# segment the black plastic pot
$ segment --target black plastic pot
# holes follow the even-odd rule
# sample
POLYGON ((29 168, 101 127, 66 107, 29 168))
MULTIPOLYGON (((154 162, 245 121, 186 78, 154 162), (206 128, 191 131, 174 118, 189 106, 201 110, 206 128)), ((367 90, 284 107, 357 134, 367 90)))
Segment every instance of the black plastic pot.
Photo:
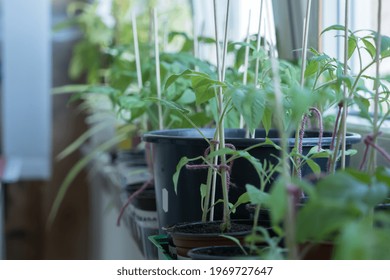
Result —
MULTIPOLYGON (((151 144, 154 172, 158 216, 160 227, 175 224, 181 222, 197 221, 201 219, 200 196, 200 185, 206 182, 207 170, 192 170, 182 169, 179 178, 177 195, 174 190, 172 178, 179 160, 184 156, 191 158, 203 155, 208 146, 198 131, 194 129, 175 129, 171 130, 153 131, 145 134, 142 139, 151 144)), ((230 187, 229 196, 230 201, 234 203, 245 190, 245 184, 259 185, 259 179, 255 170, 247 160, 242 158, 235 160, 231 175, 232 186, 230 187)), ((225 133, 226 142, 234 145, 237 150, 242 150, 265 141, 265 130, 256 130, 256 139, 245 138, 245 130, 239 129, 227 129, 225 133)), ((262 162, 266 160, 276 165, 279 152, 273 146, 267 145, 250 150, 250 154, 262 162)), ((318 144, 318 131, 307 131, 303 140, 303 154, 307 153, 310 149, 318 144)), ((349 133, 347 137, 347 148, 360 141, 360 135, 349 133)), ((244 207, 240 207, 232 218, 243 219, 249 218, 249 214, 244 207)), ((331 141, 331 133, 323 133, 322 148, 329 148, 331 141)), ((276 131, 271 130, 267 136, 278 145, 280 141, 276 131)), ((202 129, 202 133, 209 139, 213 137, 215 129, 202 129)), ((222 206, 215 207, 216 219, 221 219, 222 211, 222 206)), ((326 159, 317 159, 316 162, 326 171, 326 159)), ((302 170, 303 177, 312 172, 308 166, 304 166, 302 170)), ((291 137, 288 142, 291 149, 294 145, 295 137, 291 137)), ((217 199, 222 197, 220 187, 217 187, 217 199)))
MULTIPOLYGON (((154 186, 146 189, 141 193, 136 196, 131 204, 128 211, 130 220, 129 223, 132 235, 138 246, 140 250, 143 254, 146 259, 158 259, 158 253, 156 247, 151 244, 147 237, 152 235, 156 235, 158 232, 158 223, 157 219, 156 202, 154 186)), ((140 185, 132 185, 126 187, 126 191, 128 192, 129 196, 133 193, 139 189, 140 185)))
MULTIPOLYGON (((171 237, 176 250, 177 256, 188 258, 187 252, 194 248, 201 247, 205 247, 223 245, 235 245, 235 242, 225 237, 221 236, 222 233, 220 229, 221 221, 214 221, 212 222, 203 222, 181 223, 167 229, 168 232, 171 237)), ((251 233, 253 221, 249 220, 232 220, 232 227, 230 232, 224 232, 224 235, 228 235, 237 239, 240 243, 244 243, 244 238, 251 233)))

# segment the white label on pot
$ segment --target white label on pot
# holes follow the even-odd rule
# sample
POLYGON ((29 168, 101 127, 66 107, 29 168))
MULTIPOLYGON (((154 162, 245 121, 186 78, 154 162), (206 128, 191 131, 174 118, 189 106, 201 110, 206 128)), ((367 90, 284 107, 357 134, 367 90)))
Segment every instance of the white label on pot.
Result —
POLYGON ((165 187, 163 190, 162 188, 162 207, 164 212, 167 213, 168 211, 168 191, 165 187))

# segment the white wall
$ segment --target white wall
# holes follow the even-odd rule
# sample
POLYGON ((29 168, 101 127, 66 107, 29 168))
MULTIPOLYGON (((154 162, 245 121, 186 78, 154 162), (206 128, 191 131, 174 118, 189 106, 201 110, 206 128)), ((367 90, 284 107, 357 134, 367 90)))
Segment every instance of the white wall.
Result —
POLYGON ((51 53, 50 0, 8 0, 2 2, 2 83, 3 87, 2 96, 2 152, 6 159, 6 167, 3 179, 7 181, 15 181, 23 179, 47 179, 50 175, 51 131, 51 100, 50 96, 51 80, 51 53))

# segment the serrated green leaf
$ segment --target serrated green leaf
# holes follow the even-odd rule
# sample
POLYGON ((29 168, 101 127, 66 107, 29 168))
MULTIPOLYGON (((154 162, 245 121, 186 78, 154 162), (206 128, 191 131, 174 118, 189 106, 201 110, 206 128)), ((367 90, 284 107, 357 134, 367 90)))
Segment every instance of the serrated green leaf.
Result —
POLYGON ((195 91, 196 97, 196 104, 198 105, 202 104, 215 97, 216 90, 220 87, 224 87, 224 84, 216 80, 211 79, 209 76, 205 75, 191 75, 192 86, 194 91, 195 91))
POLYGON ((268 205, 269 203, 270 196, 269 194, 262 191, 252 185, 248 184, 246 186, 247 193, 249 197, 251 203, 257 205, 268 205))
POLYGON ((305 77, 308 77, 314 74, 319 70, 319 66, 320 66, 319 62, 315 60, 310 60, 306 67, 305 72, 305 77))
POLYGON ((264 114, 265 106, 265 99, 264 94, 260 91, 253 87, 242 87, 240 88, 236 88, 232 89, 232 100, 235 107, 238 111, 243 117, 246 124, 249 130, 252 131, 256 129, 260 124, 262 120, 264 114))

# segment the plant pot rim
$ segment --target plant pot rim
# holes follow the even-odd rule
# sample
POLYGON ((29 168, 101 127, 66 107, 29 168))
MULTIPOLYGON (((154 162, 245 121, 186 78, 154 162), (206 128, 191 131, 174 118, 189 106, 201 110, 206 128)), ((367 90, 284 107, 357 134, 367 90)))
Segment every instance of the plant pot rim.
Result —
POLYGON ((222 250, 225 249, 229 250, 230 249, 238 249, 240 250, 239 246, 235 245, 219 245, 221 246, 216 246, 200 247, 194 248, 188 251, 188 256, 193 259, 215 259, 219 260, 224 259, 247 259, 245 260, 251 259, 256 260, 254 259, 259 259, 259 257, 255 255, 243 255, 245 254, 239 255, 227 256, 207 254, 207 251, 218 249, 222 250))
MULTIPOLYGON (((143 141, 153 143, 170 143, 181 144, 202 145, 206 145, 207 143, 203 138, 197 129, 191 128, 185 128, 183 129, 177 129, 157 130, 148 132, 143 135, 143 141)), ((238 146, 249 146, 261 143, 266 141, 266 134, 264 129, 256 129, 256 138, 245 138, 246 129, 225 129, 225 138, 226 142, 238 146)), ((303 146, 313 146, 318 145, 318 130, 306 130, 305 135, 302 142, 303 146)), ((361 139, 361 135, 354 133, 347 133, 346 141, 348 145, 354 144, 360 142, 361 139)), ((329 146, 332 140, 332 132, 325 131, 322 138, 322 145, 329 146)), ((215 132, 215 128, 204 128, 199 129, 208 139, 212 139, 215 132)), ((271 128, 268 139, 279 145, 280 140, 277 136, 277 130, 271 128)), ((295 137, 289 137, 289 146, 293 147, 295 143, 295 137)), ((273 145, 264 145, 270 147, 273 145)))
MULTIPOLYGON (((202 224, 206 223, 219 224, 223 222, 219 220, 220 221, 203 222, 199 221, 195 222, 189 222, 179 223, 165 228, 166 231, 170 234, 179 237, 179 236, 184 238, 193 236, 195 235, 201 238, 204 238, 218 236, 222 234, 225 234, 231 236, 241 236, 247 234, 251 232, 250 230, 224 233, 220 232, 210 233, 198 233, 184 232, 180 232, 180 229, 186 227, 184 226, 202 224)), ((250 219, 234 219, 230 222, 240 224, 250 224, 250 225, 254 222, 250 219)))

